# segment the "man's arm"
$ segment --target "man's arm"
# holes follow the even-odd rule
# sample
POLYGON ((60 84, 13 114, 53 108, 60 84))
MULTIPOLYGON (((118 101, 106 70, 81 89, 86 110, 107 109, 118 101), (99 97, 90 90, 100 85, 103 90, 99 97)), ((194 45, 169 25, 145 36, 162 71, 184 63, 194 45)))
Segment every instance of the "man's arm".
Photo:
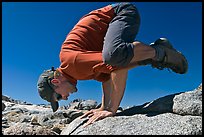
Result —
POLYGON ((90 118, 84 126, 86 126, 98 120, 100 120, 106 117, 114 116, 117 111, 118 108, 123 97, 126 85, 127 76, 128 70, 126 69, 119 69, 121 70, 116 70, 111 73, 111 79, 106 82, 105 82, 102 84, 103 88, 103 94, 104 92, 102 99, 102 105, 100 109, 96 110, 92 110, 84 114, 81 118, 87 116, 90 118))
POLYGON ((110 104, 111 102, 111 95, 113 87, 112 85, 112 81, 110 78, 109 80, 102 83, 103 94, 102 99, 102 103, 101 108, 104 110, 106 110, 110 104))
POLYGON ((104 84, 104 94, 105 98, 109 99, 109 103, 107 103, 106 107, 105 105, 106 110, 113 112, 115 116, 115 112, 116 113, 121 101, 123 97, 126 85, 127 76, 128 70, 126 69, 119 69, 121 70, 116 70, 111 73, 111 81, 109 82, 111 83, 104 84), (109 84, 112 86, 112 90, 110 95, 109 96, 106 92, 106 89, 110 88, 109 87, 109 84))

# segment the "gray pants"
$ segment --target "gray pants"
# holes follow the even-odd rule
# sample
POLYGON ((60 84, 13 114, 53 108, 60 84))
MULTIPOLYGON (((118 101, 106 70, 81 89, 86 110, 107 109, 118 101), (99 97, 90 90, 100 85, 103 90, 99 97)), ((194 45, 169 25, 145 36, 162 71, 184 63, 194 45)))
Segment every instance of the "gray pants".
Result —
POLYGON ((107 64, 114 66, 122 67, 127 66, 130 62, 134 55, 132 41, 133 43, 138 32, 140 24, 140 17, 138 12, 136 8, 133 4, 127 3, 117 3, 115 4, 111 4, 114 9, 116 15, 110 23, 105 37, 103 49, 102 53, 103 57, 103 61, 107 64))

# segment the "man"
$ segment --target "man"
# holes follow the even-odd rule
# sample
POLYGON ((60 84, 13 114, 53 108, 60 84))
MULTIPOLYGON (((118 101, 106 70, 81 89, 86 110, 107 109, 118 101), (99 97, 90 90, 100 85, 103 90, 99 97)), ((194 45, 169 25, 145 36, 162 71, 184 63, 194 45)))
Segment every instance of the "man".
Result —
POLYGON ((183 74, 187 72, 188 66, 187 61, 183 55, 175 49, 173 47, 167 38, 159 38, 153 43, 149 45, 134 40, 138 32, 140 24, 140 16, 135 6, 130 3, 117 3, 93 11, 82 17, 67 36, 61 48, 60 57, 61 64, 59 68, 45 71, 40 75, 38 82, 38 90, 41 97, 50 102, 54 112, 58 109, 58 101, 61 99, 67 100, 69 95, 77 91, 76 84, 77 86, 77 80, 83 80, 94 79, 101 82, 103 91, 102 104, 100 108, 91 110, 84 114, 81 118, 88 117, 89 119, 86 125, 88 125, 103 118, 115 115, 123 96, 125 90, 128 70, 137 66, 146 65, 150 65, 158 69, 162 69, 166 68, 170 69, 176 73, 183 74))

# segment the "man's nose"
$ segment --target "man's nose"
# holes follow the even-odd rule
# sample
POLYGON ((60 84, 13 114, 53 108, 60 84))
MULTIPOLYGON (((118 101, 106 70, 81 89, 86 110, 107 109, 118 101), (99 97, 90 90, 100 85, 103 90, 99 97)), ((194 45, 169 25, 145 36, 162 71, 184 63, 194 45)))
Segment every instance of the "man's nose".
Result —
POLYGON ((68 96, 63 95, 62 98, 63 100, 67 100, 68 96))

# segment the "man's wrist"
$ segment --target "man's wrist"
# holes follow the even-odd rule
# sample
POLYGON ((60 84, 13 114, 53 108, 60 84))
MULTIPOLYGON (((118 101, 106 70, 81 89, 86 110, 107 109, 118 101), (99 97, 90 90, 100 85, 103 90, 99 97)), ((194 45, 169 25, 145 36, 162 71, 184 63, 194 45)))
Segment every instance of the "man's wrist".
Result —
POLYGON ((112 112, 112 115, 115 115, 117 111, 116 109, 116 111, 111 109, 110 109, 106 111, 112 112))
POLYGON ((117 110, 116 111, 113 109, 109 107, 101 106, 101 107, 97 109, 101 110, 105 110, 111 112, 114 116, 116 114, 117 110))
POLYGON ((104 106, 104 110, 106 110, 113 113, 113 115, 115 115, 117 111, 117 109, 114 109, 114 108, 110 106, 106 106, 105 108, 104 106))

